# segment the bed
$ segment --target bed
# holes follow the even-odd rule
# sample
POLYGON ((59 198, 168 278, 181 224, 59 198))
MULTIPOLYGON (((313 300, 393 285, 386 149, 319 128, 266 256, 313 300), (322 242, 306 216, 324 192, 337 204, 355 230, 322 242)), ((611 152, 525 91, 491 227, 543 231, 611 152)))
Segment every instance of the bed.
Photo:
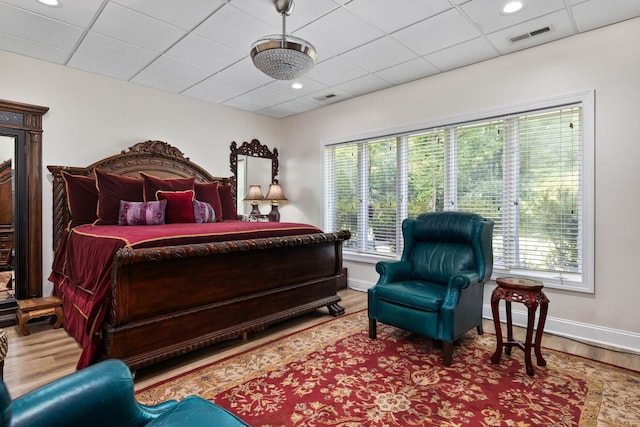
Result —
POLYGON ((213 176, 184 156, 180 150, 163 141, 143 141, 120 153, 98 161, 86 167, 48 166, 53 178, 53 227, 54 259, 50 279, 54 286, 53 294, 63 299, 64 327, 83 347, 78 369, 107 358, 120 358, 133 370, 227 339, 244 337, 249 333, 262 330, 274 323, 324 307, 334 316, 344 314, 337 291, 342 277, 342 242, 351 237, 348 231, 326 233, 308 224, 241 221, 235 211, 234 191, 227 178, 213 176), (184 208, 187 196, 193 205, 193 216, 199 223, 168 220, 191 215, 184 208), (115 224, 111 218, 113 203, 110 198, 121 198, 115 224), (167 211, 162 224, 152 225, 159 221, 159 207, 167 211), (140 180, 143 196, 140 200, 128 200, 138 196, 140 180), (216 197, 210 198, 212 188, 217 188, 216 197), (193 190, 183 189, 191 181, 193 190))

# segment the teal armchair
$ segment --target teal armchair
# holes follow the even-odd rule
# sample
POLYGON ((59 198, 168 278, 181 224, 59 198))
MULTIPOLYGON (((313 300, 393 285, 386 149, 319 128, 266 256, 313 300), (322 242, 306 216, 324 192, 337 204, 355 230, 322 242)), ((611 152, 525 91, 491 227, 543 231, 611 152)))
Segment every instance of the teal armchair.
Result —
POLYGON ((376 263, 376 270, 380 276, 376 285, 368 290, 369 337, 375 340, 377 336, 377 321, 392 325, 442 342, 443 365, 451 366, 454 341, 475 327, 482 334, 483 283, 491 277, 493 260, 492 241, 493 221, 472 213, 462 212, 437 212, 420 214, 416 219, 404 219, 402 226, 404 248, 400 261, 384 261, 376 263))
POLYGON ((103 427, 173 426, 206 427, 249 426, 234 415, 222 408, 206 400, 196 396, 190 396, 180 401, 171 400, 152 406, 143 405, 137 402, 134 396, 133 380, 128 367, 122 361, 111 359, 88 367, 41 387, 14 400, 11 399, 4 382, 0 382, 0 427, 78 427, 82 426, 103 427))

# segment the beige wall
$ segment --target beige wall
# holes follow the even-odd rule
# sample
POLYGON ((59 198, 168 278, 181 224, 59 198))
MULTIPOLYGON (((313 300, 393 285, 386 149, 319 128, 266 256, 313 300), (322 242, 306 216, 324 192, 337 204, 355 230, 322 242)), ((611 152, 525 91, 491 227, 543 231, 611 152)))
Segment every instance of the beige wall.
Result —
MULTIPOLYGON (((640 230, 635 220, 640 204, 636 188, 640 183, 640 107, 640 57, 637 44, 640 39, 640 18, 484 62, 329 106, 283 120, 287 134, 283 147, 286 191, 292 203, 285 214, 296 219, 322 224, 323 172, 323 144, 378 129, 382 131, 417 123, 458 116, 572 93, 595 90, 596 117, 595 154, 596 161, 595 186, 595 295, 550 290, 546 292, 551 300, 547 329, 563 334, 609 342, 640 351, 640 318, 637 314, 637 305, 640 300, 640 287, 636 282, 635 264, 640 258, 640 230), (317 176, 317 180, 309 180, 309 176, 317 176), (300 196, 308 192, 314 196, 300 196)), ((372 264, 348 262, 350 284, 362 287, 375 283, 377 276, 372 264)), ((492 284, 486 287, 485 306, 489 300, 492 284)))
MULTIPOLYGON (((637 43, 640 38, 640 18, 595 31, 329 106, 303 114, 279 120, 203 103, 196 100, 0 52, 0 98, 51 107, 44 120, 43 164, 85 165, 146 139, 160 139, 174 144, 202 166, 217 175, 228 175, 228 147, 231 141, 239 142, 256 138, 280 151, 280 179, 291 204, 280 208, 284 220, 309 222, 322 227, 323 203, 323 143, 377 130, 381 131, 577 92, 596 90, 596 120, 595 295, 548 290, 551 301, 547 330, 566 335, 606 342, 640 351, 640 322, 635 308, 640 297, 634 266, 640 254, 640 230, 633 219, 640 210, 640 198, 634 196, 640 180, 640 126, 638 102, 640 98, 640 60, 637 43)), ((51 289, 46 279, 51 261, 51 197, 49 180, 45 173, 43 188, 43 260, 45 293, 51 289)), ((373 264, 348 262, 350 283, 364 288, 377 280, 373 264)), ((487 285, 485 305, 491 288, 487 285)))

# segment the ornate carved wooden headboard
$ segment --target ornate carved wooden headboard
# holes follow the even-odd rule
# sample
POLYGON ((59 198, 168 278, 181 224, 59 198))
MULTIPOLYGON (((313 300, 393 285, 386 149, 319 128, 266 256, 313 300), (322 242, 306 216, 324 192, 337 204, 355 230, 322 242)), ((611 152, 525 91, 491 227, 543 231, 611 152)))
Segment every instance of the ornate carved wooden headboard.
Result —
POLYGON ((56 248, 61 235, 69 222, 65 184, 61 172, 65 171, 74 175, 93 176, 94 169, 99 169, 119 175, 140 177, 139 173, 143 172, 163 178, 174 178, 195 177, 197 182, 207 182, 218 181, 223 185, 230 185, 229 177, 217 177, 210 174, 204 169, 191 161, 178 149, 163 141, 149 140, 136 144, 120 153, 98 161, 86 167, 58 166, 47 166, 53 177, 53 248, 56 248))

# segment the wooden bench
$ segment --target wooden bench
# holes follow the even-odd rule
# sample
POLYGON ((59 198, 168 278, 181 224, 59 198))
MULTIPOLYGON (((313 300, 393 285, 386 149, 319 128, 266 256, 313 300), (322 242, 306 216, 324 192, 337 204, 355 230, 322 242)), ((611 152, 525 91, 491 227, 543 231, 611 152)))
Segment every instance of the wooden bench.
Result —
POLYGON ((56 316, 56 321, 53 327, 55 329, 61 327, 64 319, 64 316, 62 308, 62 301, 59 297, 51 296, 49 297, 35 298, 18 301, 18 309, 16 313, 19 328, 23 335, 29 335, 30 333, 26 325, 30 319, 53 315, 56 316))

